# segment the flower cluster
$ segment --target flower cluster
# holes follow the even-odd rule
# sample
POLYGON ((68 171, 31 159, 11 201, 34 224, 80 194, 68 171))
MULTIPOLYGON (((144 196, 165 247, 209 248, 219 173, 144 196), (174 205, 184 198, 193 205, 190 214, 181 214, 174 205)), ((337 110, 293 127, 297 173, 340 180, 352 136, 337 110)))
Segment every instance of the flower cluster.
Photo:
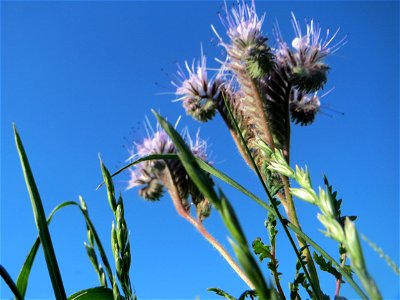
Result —
POLYGON ((219 41, 219 44, 225 48, 228 54, 228 61, 227 68, 234 72, 242 69, 246 69, 252 78, 259 78, 267 74, 270 70, 272 66, 272 53, 266 43, 267 39, 262 33, 261 29, 265 16, 264 14, 260 19, 256 13, 254 0, 249 7, 244 1, 238 1, 237 5, 229 9, 226 3, 224 8, 225 16, 220 15, 220 19, 226 30, 226 33, 231 42, 226 44, 213 26, 211 26, 219 41))
POLYGON ((325 38, 321 37, 321 27, 312 20, 306 26, 306 34, 303 36, 300 23, 292 12, 292 23, 296 36, 292 42, 292 47, 290 48, 283 39, 278 28, 275 31, 278 47, 276 51, 276 56, 277 60, 280 64, 288 66, 291 71, 293 82, 299 89, 305 92, 313 92, 322 88, 325 84, 327 80, 327 73, 330 67, 322 61, 327 56, 335 52, 346 43, 346 36, 336 44, 331 45, 339 30, 339 28, 331 37, 329 29, 326 32, 325 38))
POLYGON ((212 119, 216 112, 216 109, 220 100, 221 92, 223 81, 220 72, 213 78, 209 79, 207 74, 206 63, 206 58, 203 54, 195 69, 195 62, 193 61, 190 68, 186 60, 185 64, 187 75, 180 66, 178 70, 179 83, 173 81, 172 83, 176 88, 176 95, 180 97, 176 101, 182 100, 186 113, 199 121, 204 122, 212 119))
MULTIPOLYGON (((172 183, 177 191, 181 202, 184 208, 189 212, 190 208, 189 196, 192 202, 196 207, 197 214, 200 220, 206 217, 210 214, 211 206, 197 188, 190 180, 180 160, 176 159, 157 159, 140 162, 134 168, 130 169, 130 178, 127 189, 129 189, 140 186, 139 195, 148 200, 155 201, 160 199, 165 189, 170 190, 172 183)), ((176 148, 172 141, 164 130, 157 125, 156 131, 148 130, 148 137, 144 139, 141 143, 135 143, 135 149, 132 149, 129 160, 136 160, 143 157, 154 154, 177 154, 176 148)), ((188 130, 184 130, 183 135, 191 150, 195 156, 207 162, 207 143, 199 137, 199 131, 194 140, 189 135, 188 130)))
POLYGON ((292 94, 292 98, 290 102, 290 110, 291 118, 294 123, 302 125, 302 126, 311 124, 314 120, 316 115, 320 109, 320 98, 318 97, 316 91, 313 95, 305 94, 300 92, 296 89, 294 89, 292 94))

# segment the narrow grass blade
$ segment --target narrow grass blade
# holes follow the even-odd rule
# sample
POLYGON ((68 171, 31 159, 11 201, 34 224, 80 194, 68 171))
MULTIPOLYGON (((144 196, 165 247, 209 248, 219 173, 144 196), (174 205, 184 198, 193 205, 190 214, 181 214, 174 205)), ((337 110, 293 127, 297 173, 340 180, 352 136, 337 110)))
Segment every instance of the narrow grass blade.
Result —
POLYGON ((22 142, 14 124, 14 136, 24 175, 31 202, 35 220, 41 242, 43 247, 46 263, 56 299, 66 299, 66 295, 61 276, 50 235, 42 203, 26 154, 22 142))
POLYGON ((239 222, 233 209, 221 190, 219 197, 214 189, 211 181, 204 171, 200 167, 197 162, 195 157, 182 138, 172 125, 154 111, 153 112, 159 123, 172 140, 178 151, 178 155, 189 177, 204 196, 213 203, 214 207, 219 211, 226 227, 239 245, 232 243, 232 245, 239 261, 248 277, 254 285, 261 299, 270 299, 272 291, 268 286, 265 281, 261 271, 250 251, 245 237, 239 222))
POLYGON ((92 288, 80 291, 68 297, 68 300, 113 300, 114 298, 112 289, 107 288, 103 287, 94 287, 96 288, 92 288))
POLYGON ((0 275, 8 286, 15 296, 17 300, 23 300, 24 298, 20 293, 16 285, 9 274, 4 267, 0 264, 0 275))
MULTIPOLYGON (((41 238, 37 237, 24 263, 21 269, 17 279, 17 287, 22 297, 24 298, 26 293, 26 288, 27 290, 29 276, 38 250, 40 245, 40 239, 41 238)), ((77 203, 72 201, 67 201, 69 202, 64 202, 55 207, 47 219, 47 224, 49 225, 55 213, 62 208, 71 205, 77 205, 77 203)))
MULTIPOLYGON (((333 264, 342 275, 362 299, 367 299, 367 296, 357 284, 335 260, 326 252, 314 241, 302 231, 288 221, 286 219, 283 226, 288 228, 296 234, 300 236, 308 243, 318 252, 322 255, 333 264)), ((244 194, 274 215, 276 217, 278 217, 275 211, 262 200, 231 178, 222 172, 216 169, 200 159, 196 158, 197 163, 201 169, 211 174, 225 182, 244 194)), ((159 159, 179 159, 178 154, 153 154, 139 159, 133 162, 126 165, 115 172, 111 176, 113 177, 119 174, 125 170, 141 162, 150 160, 159 159)), ((98 186, 100 187, 103 183, 98 186)))
MULTIPOLYGON (((47 219, 47 222, 49 225, 55 213, 62 208, 69 206, 77 206, 80 210, 84 218, 87 225, 92 232, 94 237, 94 240, 96 244, 110 281, 112 284, 113 280, 110 264, 109 263, 100 239, 94 226, 87 212, 88 211, 83 210, 81 206, 77 202, 73 201, 68 201, 62 203, 55 207, 47 219)), ((17 281, 17 286, 20 293, 24 298, 26 291, 29 277, 31 269, 37 253, 37 251, 40 245, 40 238, 38 237, 35 241, 29 253, 19 274, 17 281)))
POLYGON ((176 131, 171 124, 170 124, 153 110, 152 112, 156 117, 159 123, 172 140, 178 150, 178 155, 186 171, 193 182, 199 189, 206 198, 210 200, 218 209, 219 205, 219 199, 216 193, 213 188, 210 179, 206 175, 200 168, 197 163, 195 158, 183 139, 176 131))

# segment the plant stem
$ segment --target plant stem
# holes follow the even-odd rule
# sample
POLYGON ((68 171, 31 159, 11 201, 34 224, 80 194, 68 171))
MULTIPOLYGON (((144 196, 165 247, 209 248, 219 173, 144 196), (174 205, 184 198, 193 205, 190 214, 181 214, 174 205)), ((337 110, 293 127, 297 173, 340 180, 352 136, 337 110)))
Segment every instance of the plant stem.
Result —
POLYGON ((20 293, 16 285, 9 274, 4 267, 0 264, 0 275, 4 280, 11 290, 15 296, 17 300, 23 300, 23 298, 20 293))
POLYGON ((272 260, 271 260, 274 266, 273 270, 272 271, 275 283, 278 290, 279 295, 281 300, 286 300, 286 298, 282 288, 280 282, 279 276, 277 270, 276 251, 276 246, 274 241, 273 245, 271 241, 271 250, 272 260))
POLYGON ((201 221, 194 218, 186 210, 183 206, 182 202, 175 184, 174 179, 171 175, 171 171, 166 163, 167 175, 165 179, 170 196, 178 214, 186 220, 195 227, 206 240, 219 252, 232 268, 238 275, 250 288, 254 290, 255 288, 251 281, 247 277, 243 271, 237 263, 233 259, 224 247, 206 230, 201 221))
MULTIPOLYGON (((288 224, 284 220, 280 213, 278 208, 274 201, 272 196, 258 167, 242 134, 240 131, 236 121, 229 107, 224 99, 226 107, 227 107, 229 114, 233 121, 234 126, 238 132, 241 139, 243 141, 245 150, 252 162, 253 167, 263 187, 272 206, 276 216, 277 216, 279 221, 282 225, 287 236, 304 271, 304 273, 311 286, 313 291, 318 293, 318 295, 321 294, 319 285, 319 281, 316 282, 312 280, 308 270, 307 269, 304 264, 300 254, 295 244, 293 239, 290 234, 287 227, 288 224), (319 287, 315 287, 315 283, 317 283, 319 287)), ((296 234, 297 238, 298 240, 298 236, 296 234)), ((295 228, 298 226, 294 226, 295 228)))
MULTIPOLYGON (((335 297, 339 297, 340 295, 340 291, 342 280, 342 276, 340 273, 338 280, 337 278, 336 282, 335 297)), ((341 267, 343 268, 345 266, 346 258, 346 253, 342 253, 340 258, 341 260, 341 267)))
MULTIPOLYGON (((303 248, 302 253, 306 256, 306 260, 310 274, 311 278, 315 284, 317 291, 318 295, 313 295, 318 297, 316 298, 321 300, 323 295, 320 288, 318 275, 315 266, 314 262, 307 244, 300 236, 296 235, 300 248, 303 248)), ((290 186, 288 178, 285 176, 281 176, 282 180, 283 180, 286 199, 287 208, 288 216, 290 222, 301 230, 301 227, 297 215, 292 196, 290 192, 290 186)))

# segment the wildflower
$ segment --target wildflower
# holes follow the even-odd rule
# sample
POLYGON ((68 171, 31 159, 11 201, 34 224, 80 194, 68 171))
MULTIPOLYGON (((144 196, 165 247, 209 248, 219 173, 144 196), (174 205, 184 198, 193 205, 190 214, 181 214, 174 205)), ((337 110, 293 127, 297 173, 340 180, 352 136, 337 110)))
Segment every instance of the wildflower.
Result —
POLYGON ((195 62, 193 61, 190 68, 186 60, 185 65, 188 75, 187 77, 184 71, 179 66, 178 73, 180 83, 172 82, 172 83, 176 88, 176 95, 181 96, 177 100, 182 100, 186 113, 199 121, 204 122, 212 119, 216 112, 221 93, 221 89, 223 82, 221 73, 217 73, 214 78, 208 79, 208 76, 206 66, 206 58, 203 54, 195 69, 195 62))
POLYGON ((310 125, 315 119, 316 114, 320 111, 320 100, 316 92, 311 96, 298 91, 295 88, 292 92, 292 98, 290 102, 290 107, 289 105, 290 110, 291 118, 294 123, 299 124, 303 126, 306 125, 310 125))
MULTIPOLYGON (((139 195, 148 200, 155 201, 160 199, 165 189, 170 190, 173 184, 178 193, 181 202, 184 208, 188 211, 190 210, 189 196, 195 207, 200 220, 209 215, 211 206, 197 188, 191 181, 182 164, 179 159, 159 159, 140 162, 135 165, 133 169, 130 169, 130 178, 127 189, 129 189, 140 186, 139 195)), ((147 129, 148 135, 141 143, 135 143, 135 149, 132 150, 129 160, 135 160, 153 154, 173 154, 177 153, 177 149, 165 131, 157 125, 156 131, 147 129)), ((207 142, 201 139, 198 132, 194 140, 190 136, 186 128, 183 132, 183 136, 195 156, 203 160, 207 161, 207 142)))
POLYGON ((337 43, 332 45, 332 43, 339 30, 339 28, 331 37, 329 29, 326 32, 325 38, 321 37, 321 27, 313 21, 306 25, 306 34, 303 36, 300 23, 292 12, 292 23, 296 36, 292 42, 292 49, 283 40, 278 27, 275 28, 275 33, 278 45, 276 52, 276 57, 278 62, 289 67, 291 71, 293 82, 298 88, 306 93, 317 90, 323 87, 327 80, 327 73, 330 67, 322 61, 327 56, 335 52, 346 43, 346 36, 337 43))
POLYGON ((254 0, 252 0, 251 5, 246 4, 244 0, 240 1, 238 0, 236 5, 229 10, 226 3, 224 9, 225 13, 225 17, 220 16, 221 21, 231 42, 230 44, 225 43, 212 25, 212 28, 220 42, 227 52, 230 60, 228 67, 234 71, 244 65, 252 78, 260 78, 269 72, 272 66, 272 55, 269 48, 266 44, 267 38, 262 35, 261 29, 265 16, 264 14, 260 19, 256 13, 254 0))

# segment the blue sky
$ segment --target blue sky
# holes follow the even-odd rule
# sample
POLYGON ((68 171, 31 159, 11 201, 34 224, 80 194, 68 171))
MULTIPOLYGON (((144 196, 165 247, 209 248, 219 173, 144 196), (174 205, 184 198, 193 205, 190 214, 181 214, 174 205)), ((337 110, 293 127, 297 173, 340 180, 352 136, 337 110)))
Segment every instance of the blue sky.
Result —
MULTIPOLYGON (((218 66, 213 57, 223 58, 222 49, 217 45, 210 23, 223 32, 217 13, 221 8, 221 1, 183 2, 1 2, 1 262, 15 279, 37 234, 12 135, 12 122, 16 123, 22 137, 47 213, 61 201, 76 200, 82 195, 107 248, 112 218, 104 189, 94 191, 101 178, 98 159, 99 152, 110 171, 122 167, 129 154, 126 148, 144 137, 143 122, 146 115, 155 123, 149 109, 154 108, 173 122, 182 114, 181 127, 188 125, 194 134, 200 126, 202 137, 208 140, 216 166, 260 196, 262 192, 255 176, 243 163, 220 117, 202 125, 185 116, 179 103, 172 103, 174 90, 169 82, 176 70, 175 63, 199 57, 201 42, 212 68, 218 66)), ((259 13, 267 12, 263 30, 272 39, 271 26, 278 19, 284 38, 289 42, 294 37, 290 22, 290 12, 294 11, 297 17, 318 20, 323 28, 340 29, 339 38, 348 33, 348 44, 327 60, 331 67, 327 88, 335 87, 334 91, 322 99, 323 111, 311 127, 293 126, 291 162, 301 165, 308 164, 315 186, 322 184, 322 175, 326 174, 343 200, 342 212, 358 216, 357 228, 399 263, 399 39, 399 2, 300 2, 255 2, 259 13), (331 112, 328 108, 343 112, 344 116, 331 112)), ((193 228, 176 214, 169 198, 165 197, 158 203, 149 203, 138 197, 136 191, 124 191, 128 177, 126 173, 116 178, 117 189, 123 192, 127 219, 131 231, 132 257, 131 278, 139 299, 169 298, 174 299, 217 298, 205 288, 218 287, 238 296, 246 287, 222 259, 193 228)), ((99 284, 83 247, 86 235, 83 219, 75 208, 67 208, 54 218, 51 231, 67 294, 99 284)), ((250 241, 259 236, 268 239, 262 224, 267 216, 258 206, 224 184, 219 183, 233 204, 250 241)), ((369 269, 387 300, 400 298, 398 278, 374 252, 363 243, 369 269)), ((40 251, 31 275, 27 295, 29 299, 51 299, 53 295, 44 260, 40 251)), ((303 229, 336 255, 336 245, 317 231, 323 228, 316 219, 317 209, 298 200, 297 204, 303 229)), ((294 256, 281 231, 278 256, 285 288, 294 275, 294 256)), ((218 215, 214 213, 204 224, 228 249, 227 234, 218 215)), ((333 296, 335 284, 331 277, 322 277, 325 292, 333 296)), ((0 298, 7 299, 12 295, 1 282, 0 298)), ((344 284, 343 295, 351 299, 357 296, 344 284)))

